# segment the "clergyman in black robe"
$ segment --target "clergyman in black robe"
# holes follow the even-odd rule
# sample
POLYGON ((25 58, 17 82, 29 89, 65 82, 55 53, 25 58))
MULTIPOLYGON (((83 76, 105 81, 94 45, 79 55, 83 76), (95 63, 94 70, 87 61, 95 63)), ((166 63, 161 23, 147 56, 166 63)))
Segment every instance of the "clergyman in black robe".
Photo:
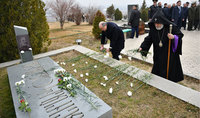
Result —
MULTIPOLYGON (((184 79, 182 68, 179 55, 183 54, 182 53, 182 39, 183 35, 181 31, 177 28, 176 24, 173 23, 166 18, 161 10, 158 10, 153 17, 149 24, 150 31, 148 36, 146 37, 141 45, 139 50, 142 52, 148 52, 152 44, 153 44, 153 63, 152 73, 162 77, 165 78, 167 77, 167 68, 168 54, 169 38, 171 39, 170 56, 170 61, 169 68, 168 79, 174 82, 178 82, 184 79), (171 35, 170 33, 170 24, 174 25, 173 26, 171 35), (161 25, 161 27, 156 27, 159 25, 161 25)), ((142 53, 144 57, 147 53, 142 53)))

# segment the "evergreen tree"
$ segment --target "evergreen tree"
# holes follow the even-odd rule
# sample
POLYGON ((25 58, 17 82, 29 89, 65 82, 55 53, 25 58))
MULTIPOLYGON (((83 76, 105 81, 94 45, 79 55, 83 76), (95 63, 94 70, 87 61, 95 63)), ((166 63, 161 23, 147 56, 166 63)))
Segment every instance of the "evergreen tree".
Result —
POLYGON ((108 7, 106 11, 107 17, 113 19, 113 16, 115 12, 114 5, 113 4, 109 7, 108 7))
POLYGON ((99 9, 96 14, 94 19, 92 32, 95 38, 98 39, 100 38, 100 35, 102 31, 99 29, 99 24, 101 21, 105 21, 105 17, 101 11, 99 9))
POLYGON ((123 15, 122 16, 122 12, 117 8, 114 15, 115 16, 115 20, 121 20, 123 15))
POLYGON ((148 20, 148 7, 147 9, 145 0, 143 0, 143 2, 142 6, 140 10, 141 14, 141 19, 145 22, 149 21, 148 20))
POLYGON ((48 38, 49 33, 48 29, 49 29, 45 14, 44 8, 45 4, 40 0, 20 0, 15 1, 9 0, 1 0, 0 3, 1 7, 0 8, 0 16, 1 14, 0 21, 0 62, 10 61, 11 60, 19 58, 19 54, 17 46, 16 38, 14 30, 14 25, 23 26, 23 27, 27 27, 29 33, 29 37, 32 49, 33 49, 33 54, 37 54, 40 53, 44 42, 48 42, 48 45, 50 45, 50 42, 48 38))

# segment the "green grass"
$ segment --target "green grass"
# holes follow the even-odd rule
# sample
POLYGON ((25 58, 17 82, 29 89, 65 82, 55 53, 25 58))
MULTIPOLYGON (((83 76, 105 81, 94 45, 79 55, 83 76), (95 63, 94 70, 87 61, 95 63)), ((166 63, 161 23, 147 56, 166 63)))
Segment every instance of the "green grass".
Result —
POLYGON ((12 98, 10 89, 7 73, 5 68, 2 69, 1 67, 0 72, 0 102, 1 100, 0 105, 0 118, 15 118, 15 114, 12 98))

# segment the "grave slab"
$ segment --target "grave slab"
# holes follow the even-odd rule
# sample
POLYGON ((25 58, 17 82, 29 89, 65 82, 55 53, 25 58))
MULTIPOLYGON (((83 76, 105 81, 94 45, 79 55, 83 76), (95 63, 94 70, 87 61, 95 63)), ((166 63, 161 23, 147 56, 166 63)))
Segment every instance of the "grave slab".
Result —
MULTIPOLYGON (((70 97, 67 91, 65 90, 60 90, 57 85, 58 81, 54 74, 54 70, 57 69, 61 69, 61 67, 50 58, 48 57, 47 57, 39 59, 10 67, 7 68, 7 69, 9 80, 12 96, 15 110, 17 118, 26 118, 28 117, 28 113, 22 112, 18 109, 19 105, 19 103, 17 95, 15 88, 15 82, 17 82, 21 80, 21 75, 25 74, 26 75, 24 79, 25 83, 26 84, 22 86, 22 90, 26 92, 24 96, 25 96, 30 105, 30 107, 32 110, 30 114, 31 118, 61 118, 65 117, 76 118, 112 118, 112 108, 105 103, 105 102, 98 98, 93 100, 98 102, 101 106, 96 110, 95 109, 91 110, 91 105, 86 102, 82 96, 78 94, 76 97, 70 97)), ((90 93, 91 95, 96 96, 96 95, 86 88, 86 91, 90 93)))

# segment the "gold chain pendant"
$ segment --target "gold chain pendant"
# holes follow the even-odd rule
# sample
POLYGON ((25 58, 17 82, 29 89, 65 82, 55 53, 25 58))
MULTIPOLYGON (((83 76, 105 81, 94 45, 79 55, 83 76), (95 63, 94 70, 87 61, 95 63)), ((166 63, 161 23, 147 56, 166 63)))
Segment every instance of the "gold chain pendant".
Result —
POLYGON ((160 39, 159 46, 160 47, 164 46, 163 45, 161 40, 160 39))

